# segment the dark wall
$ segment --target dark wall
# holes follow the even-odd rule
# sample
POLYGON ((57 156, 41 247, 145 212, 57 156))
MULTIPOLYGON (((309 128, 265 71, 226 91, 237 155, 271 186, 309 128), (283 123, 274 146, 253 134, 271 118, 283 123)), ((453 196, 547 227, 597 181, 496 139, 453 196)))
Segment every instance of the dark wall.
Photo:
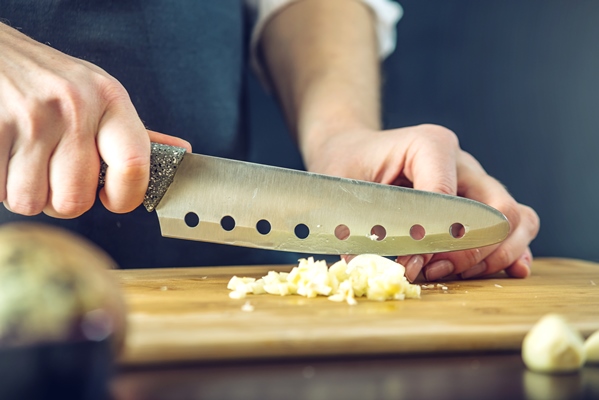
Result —
MULTIPOLYGON (((599 209, 599 1, 517 0, 458 1, 438 0, 402 0, 405 14, 398 27, 398 48, 384 63, 384 119, 387 129, 423 123, 436 123, 450 128, 459 136, 462 147, 478 158, 489 173, 499 179, 519 201, 532 206, 541 217, 541 232, 531 246, 536 256, 561 256, 599 260, 599 209)), ((291 167, 301 167, 300 159, 287 135, 283 120, 272 99, 265 95, 253 79, 250 83, 252 144, 252 158, 257 161, 291 167)))

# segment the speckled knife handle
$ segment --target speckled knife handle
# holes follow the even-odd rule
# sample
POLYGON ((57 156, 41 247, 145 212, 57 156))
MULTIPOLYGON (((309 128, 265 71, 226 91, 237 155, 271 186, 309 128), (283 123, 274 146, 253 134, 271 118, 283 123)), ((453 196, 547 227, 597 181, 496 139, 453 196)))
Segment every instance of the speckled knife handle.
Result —
MULTIPOLYGON (((151 143, 150 174, 150 178, 147 191, 144 197, 143 204, 149 213, 153 211, 164 195, 174 178, 178 166, 182 160, 186 149, 173 146, 155 143, 151 143)), ((103 187, 105 182, 105 176, 108 165, 101 159, 101 167, 99 179, 99 187, 103 187)))

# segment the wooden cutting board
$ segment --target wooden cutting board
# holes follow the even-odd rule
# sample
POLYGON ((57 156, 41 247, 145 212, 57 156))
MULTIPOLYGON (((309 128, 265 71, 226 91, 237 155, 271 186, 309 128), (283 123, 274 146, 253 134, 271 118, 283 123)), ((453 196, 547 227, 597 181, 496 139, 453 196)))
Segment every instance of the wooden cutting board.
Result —
POLYGON ((586 336, 599 328, 599 264, 567 259, 538 259, 534 262, 532 276, 524 280, 504 278, 446 282, 447 291, 441 288, 423 289, 421 299, 379 302, 363 299, 355 306, 330 301, 324 297, 309 299, 297 296, 250 295, 244 300, 230 300, 226 286, 232 275, 261 277, 270 270, 289 271, 293 266, 265 266, 128 270, 114 271, 122 285, 129 308, 126 347, 120 358, 121 363, 127 365, 188 361, 334 355, 489 351, 494 350, 519 350, 524 335, 542 315, 552 312, 562 314, 586 336), (254 307, 254 312, 242 311, 242 306, 248 299, 254 307))

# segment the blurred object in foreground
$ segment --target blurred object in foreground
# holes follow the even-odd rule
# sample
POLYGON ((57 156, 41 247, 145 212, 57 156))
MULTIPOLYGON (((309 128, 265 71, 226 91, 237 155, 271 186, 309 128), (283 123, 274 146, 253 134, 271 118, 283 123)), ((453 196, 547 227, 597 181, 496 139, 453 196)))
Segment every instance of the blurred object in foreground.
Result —
POLYGON ((103 251, 81 238, 63 230, 37 224, 18 223, 0 226, 0 399, 17 399, 105 399, 113 358, 122 347, 125 335, 126 317, 124 302, 119 287, 107 271, 116 265, 103 251))

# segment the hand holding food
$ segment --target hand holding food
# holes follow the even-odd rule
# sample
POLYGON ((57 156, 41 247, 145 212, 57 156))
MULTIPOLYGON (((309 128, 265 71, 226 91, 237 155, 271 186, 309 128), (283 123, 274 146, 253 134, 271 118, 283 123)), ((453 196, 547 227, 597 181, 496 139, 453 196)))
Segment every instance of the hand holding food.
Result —
POLYGON ((503 270, 510 276, 521 278, 529 276, 532 259, 528 244, 536 237, 539 227, 538 215, 531 208, 516 202, 501 183, 487 174, 480 164, 469 154, 460 148, 456 135, 448 129, 433 125, 421 125, 382 131, 363 130, 345 130, 337 134, 330 134, 311 152, 307 152, 306 165, 311 171, 392 185, 410 186, 416 189, 466 197, 490 205, 505 214, 511 226, 510 236, 500 244, 477 249, 448 253, 399 257, 398 262, 406 266, 406 275, 411 282, 422 272, 427 280, 434 281, 452 274, 462 274, 463 278, 479 277, 496 273, 503 270))

